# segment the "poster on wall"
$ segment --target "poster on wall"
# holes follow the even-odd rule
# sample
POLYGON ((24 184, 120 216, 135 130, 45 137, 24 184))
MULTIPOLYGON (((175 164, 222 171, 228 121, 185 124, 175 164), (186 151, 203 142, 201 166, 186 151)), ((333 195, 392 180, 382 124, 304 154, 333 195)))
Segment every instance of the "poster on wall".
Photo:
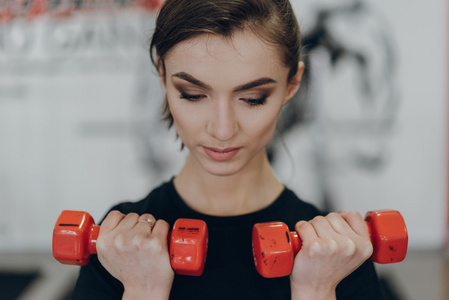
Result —
MULTIPOLYGON (((0 0, 0 196, 4 210, 0 210, 0 239, 12 241, 6 245, 0 242, 0 249, 50 249, 49 234, 60 211, 64 209, 87 210, 99 221, 113 204, 126 200, 139 200, 154 187, 178 173, 188 149, 181 151, 175 130, 168 131, 166 124, 160 120, 164 93, 148 55, 148 42, 161 1, 111 1, 107 0, 17 1, 0 0), (43 220, 30 228, 22 219, 43 220)), ((302 59, 307 66, 299 93, 285 108, 279 120, 277 133, 267 149, 274 169, 281 180, 304 199, 327 211, 354 210, 364 213, 370 210, 387 208, 400 210, 408 223, 411 247, 438 247, 443 243, 446 223, 446 100, 447 67, 442 63, 447 60, 446 41, 446 0, 426 2, 355 0, 292 0, 302 30, 303 42, 302 59)))

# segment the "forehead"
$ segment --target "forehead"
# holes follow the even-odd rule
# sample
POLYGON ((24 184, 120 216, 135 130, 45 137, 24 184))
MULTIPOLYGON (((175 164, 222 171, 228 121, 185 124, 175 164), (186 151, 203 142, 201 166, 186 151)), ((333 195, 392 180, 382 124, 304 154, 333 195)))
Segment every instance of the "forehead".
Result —
POLYGON ((280 50, 274 46, 267 43, 248 30, 235 32, 231 37, 225 37, 214 34, 204 34, 180 43, 173 47, 166 57, 165 62, 168 72, 173 71, 173 72, 182 71, 202 73, 206 72, 209 76, 214 75, 218 76, 218 73, 227 73, 232 72, 237 76, 242 75, 242 77, 249 76, 279 76, 283 77, 286 72, 288 73, 288 68, 281 60, 280 50))

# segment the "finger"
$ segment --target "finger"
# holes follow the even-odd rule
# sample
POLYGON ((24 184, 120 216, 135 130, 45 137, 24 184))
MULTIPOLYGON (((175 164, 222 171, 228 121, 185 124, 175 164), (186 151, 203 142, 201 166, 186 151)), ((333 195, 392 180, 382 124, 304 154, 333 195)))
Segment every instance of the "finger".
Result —
POLYGON ((357 253, 358 249, 368 249, 361 252, 365 253, 369 253, 369 245, 361 241, 360 237, 340 214, 331 213, 324 218, 317 218, 313 220, 315 229, 321 239, 321 246, 324 252, 331 254, 341 253, 345 257, 351 257, 357 253))
POLYGON ((146 222, 140 222, 135 226, 133 230, 134 234, 133 242, 134 246, 138 245, 138 248, 143 247, 148 251, 159 252, 168 250, 167 236, 169 231, 169 227, 168 223, 163 220, 155 220, 153 216, 154 224, 151 229, 146 222))
POLYGON ((343 217, 340 213, 331 213, 326 216, 327 220, 335 231, 336 232, 340 234, 346 235, 349 234, 354 233, 354 230, 352 228, 343 217))
POLYGON ((305 253, 310 256, 313 256, 321 252, 322 248, 320 244, 320 239, 318 235, 314 226, 309 222, 301 221, 296 224, 295 229, 300 237, 302 241, 302 245, 301 252, 305 253))
POLYGON ((129 213, 124 217, 116 227, 115 230, 125 232, 131 230, 137 224, 139 219, 139 215, 135 213, 129 213))
POLYGON ((139 217, 138 222, 135 226, 134 228, 139 231, 141 230, 147 232, 151 234, 152 231, 156 223, 156 220, 154 216, 150 214, 144 214, 139 217))
POLYGON ((352 229, 353 231, 359 235, 360 235, 364 236, 369 235, 369 231, 365 221, 360 213, 354 211, 352 212, 347 212, 340 214, 342 217, 352 229))
POLYGON ((300 221, 295 225, 295 229, 298 234, 303 242, 307 240, 315 239, 318 238, 317 233, 315 230, 315 228, 308 222, 304 221, 300 221))
POLYGON ((125 215, 120 212, 116 210, 114 210, 109 213, 102 223, 100 228, 100 232, 103 233, 109 232, 115 229, 125 216, 125 215))
POLYGON ((373 247, 370 239, 368 226, 362 216, 357 212, 350 212, 342 214, 342 216, 356 233, 357 233, 359 238, 357 245, 359 252, 365 259, 369 258, 373 252, 373 247))
POLYGON ((322 216, 318 216, 309 221, 309 222, 314 228, 318 237, 324 239, 330 239, 335 237, 336 233, 336 232, 329 221, 327 217, 322 216))
POLYGON ((170 229, 169 224, 165 221, 161 219, 160 219, 156 221, 154 226, 153 229, 153 235, 159 238, 163 239, 167 239, 168 234, 170 229))

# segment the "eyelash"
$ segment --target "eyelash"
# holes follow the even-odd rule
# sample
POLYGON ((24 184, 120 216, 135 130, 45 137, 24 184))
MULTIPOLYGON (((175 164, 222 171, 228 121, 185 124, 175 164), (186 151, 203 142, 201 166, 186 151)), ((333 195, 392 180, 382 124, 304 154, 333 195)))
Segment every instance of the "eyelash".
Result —
POLYGON ((201 94, 196 95, 188 94, 184 92, 181 92, 180 98, 183 99, 185 99, 189 101, 194 102, 198 101, 202 98, 206 96, 201 94))
MULTIPOLYGON (((262 97, 256 99, 250 98, 239 98, 239 100, 245 101, 251 107, 255 107, 265 105, 267 102, 267 95, 263 95, 262 97)), ((184 92, 181 92, 180 99, 185 99, 192 102, 196 102, 205 97, 207 97, 205 95, 201 94, 196 95, 188 94, 184 92)))
POLYGON ((250 98, 240 98, 240 100, 242 100, 249 104, 251 108, 252 107, 255 107, 265 105, 267 102, 267 95, 263 95, 262 97, 256 99, 250 98))

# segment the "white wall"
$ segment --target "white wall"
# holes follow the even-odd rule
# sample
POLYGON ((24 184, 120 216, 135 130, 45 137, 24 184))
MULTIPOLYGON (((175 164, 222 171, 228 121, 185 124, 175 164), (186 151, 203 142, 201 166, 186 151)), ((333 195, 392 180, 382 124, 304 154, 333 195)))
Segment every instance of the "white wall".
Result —
MULTIPOLYGON (((175 174, 180 167, 185 153, 179 151, 174 132, 168 132, 159 120, 162 92, 149 60, 145 44, 155 17, 138 11, 120 12, 118 20, 112 15, 89 16, 81 15, 60 21, 46 17, 29 22, 19 21, 0 26, 0 251, 50 250, 53 224, 62 209, 89 210, 97 220, 115 203, 125 200, 136 200, 144 196, 151 188, 175 174)), ((382 208, 392 208, 402 211, 408 225, 411 248, 436 248, 442 245, 446 227, 447 85, 447 5, 445 1, 361 1, 366 8, 350 19, 337 13, 327 26, 331 35, 338 38, 346 48, 359 51, 369 58, 368 72, 360 73, 351 58, 344 58, 335 69, 329 68, 329 54, 319 48, 311 54, 313 80, 309 85, 310 117, 313 121, 306 125, 294 127, 283 135, 294 162, 280 149, 273 166, 285 183, 305 199, 322 206, 323 190, 329 193, 335 209, 364 211, 382 208), (395 61, 392 76, 383 82, 387 48, 379 46, 379 35, 391 39, 395 61), (370 97, 363 96, 358 88, 361 76, 367 76, 374 90, 370 97), (391 123, 385 122, 385 116, 389 116, 391 123)), ((317 9, 322 5, 340 7, 354 1, 304 1, 293 2, 305 34, 313 27, 317 9)))
POLYGON ((314 13, 321 4, 331 7, 339 7, 356 2, 362 2, 365 9, 351 17, 344 16, 332 20, 330 26, 333 36, 345 41, 347 48, 366 54, 375 65, 370 66, 369 80, 374 84, 371 104, 366 104, 365 109, 360 105, 363 95, 353 87, 361 76, 350 59, 335 69, 329 70, 328 55, 320 50, 312 54, 317 78, 312 93, 320 111, 315 115, 315 125, 300 129, 289 140, 301 140, 297 147, 298 155, 293 183, 297 192, 320 203, 321 195, 317 186, 326 186, 337 209, 365 211, 382 208, 393 208, 401 211, 407 221, 411 247, 439 247, 443 242, 446 229, 447 207, 447 93, 447 36, 447 1, 310 1, 294 1, 305 32, 314 25, 314 13), (395 58, 394 67, 390 72, 388 80, 395 91, 379 78, 386 51, 391 51, 395 58), (325 176, 317 172, 315 159, 317 150, 325 153, 325 176), (384 163, 372 163, 370 168, 353 162, 358 155, 379 159, 384 163), (391 39, 392 50, 381 46, 384 38, 391 39), (393 119, 391 123, 381 121, 385 117, 393 119), (388 100, 388 93, 395 95, 392 99, 388 100))

